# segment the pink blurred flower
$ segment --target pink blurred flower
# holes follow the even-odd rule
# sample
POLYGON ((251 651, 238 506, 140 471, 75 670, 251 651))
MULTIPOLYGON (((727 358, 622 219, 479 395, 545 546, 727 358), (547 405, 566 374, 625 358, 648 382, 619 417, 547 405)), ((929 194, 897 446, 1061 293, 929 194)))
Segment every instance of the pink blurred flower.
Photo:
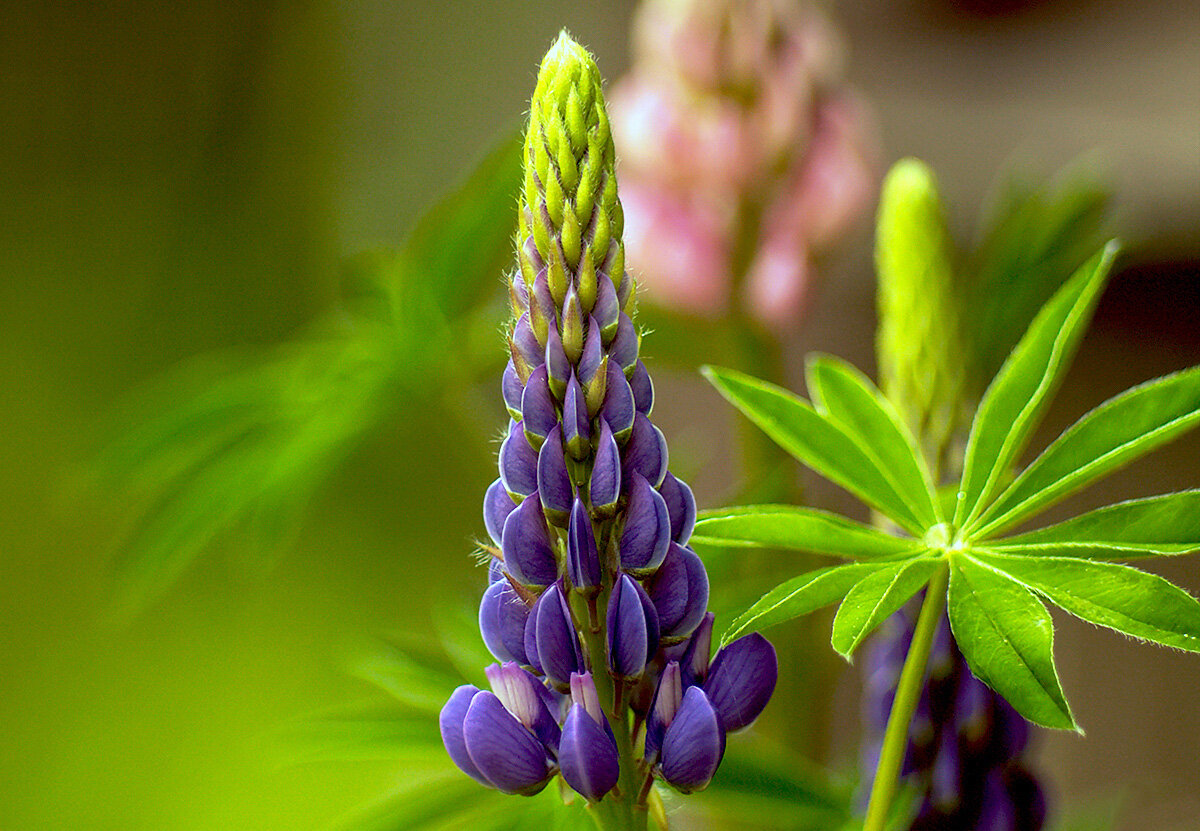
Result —
POLYGON ((867 206, 875 183, 874 130, 866 106, 842 85, 843 51, 830 25, 813 9, 773 0, 647 0, 635 24, 635 66, 610 94, 614 134, 620 156, 618 171, 626 212, 626 240, 629 262, 652 301, 689 313, 716 317, 737 301, 766 324, 782 328, 798 317, 813 278, 812 255, 836 240, 867 206), (741 263, 732 262, 748 237, 753 255, 741 263))

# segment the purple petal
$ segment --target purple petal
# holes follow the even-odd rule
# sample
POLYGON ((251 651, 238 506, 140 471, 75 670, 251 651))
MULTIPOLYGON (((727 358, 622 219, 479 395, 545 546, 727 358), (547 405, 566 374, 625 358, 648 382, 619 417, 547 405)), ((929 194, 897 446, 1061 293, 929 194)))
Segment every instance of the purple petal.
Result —
POLYGON ((663 777, 676 788, 686 794, 705 788, 719 766, 725 747, 725 734, 716 711, 700 687, 691 687, 685 693, 674 719, 663 735, 660 767, 663 777))
POLYGON ((656 572, 646 579, 646 591, 655 604, 662 630, 663 637, 677 641, 687 637, 701 621, 707 608, 709 589, 707 574, 698 556, 692 551, 672 542, 667 555, 656 572))
POLYGON ((590 420, 583 390, 574 372, 568 383, 563 404, 563 417, 564 437, 567 449, 571 456, 578 460, 584 459, 591 453, 590 440, 590 420))
POLYGON ((684 689, 679 664, 674 661, 669 661, 664 669, 660 677, 653 704, 646 718, 645 747, 644 758, 651 764, 656 763, 661 751, 662 739, 665 731, 673 721, 682 701, 684 689))
POLYGON ((558 760, 564 780, 577 792, 593 802, 601 798, 616 785, 619 777, 619 758, 615 743, 611 735, 589 715, 582 705, 575 704, 570 709, 563 727, 558 760))
POLYGON ((644 415, 649 416, 653 407, 654 396, 652 380, 643 362, 639 359, 635 366, 630 382, 634 397, 637 411, 644 415))
POLYGON ((554 584, 543 593, 536 606, 536 641, 539 664, 546 677, 561 689, 569 687, 571 673, 582 670, 582 661, 576 631, 565 599, 558 585, 554 584))
POLYGON ((536 677, 515 663, 510 662, 500 665, 494 664, 486 668, 485 672, 493 691, 508 711, 527 728, 533 731, 540 741, 554 753, 558 750, 561 731, 543 694, 547 689, 536 677))
POLYGON ((712 612, 706 612, 701 621, 689 638, 681 660, 681 670, 682 674, 685 686, 702 685, 707 678, 710 662, 712 635, 715 617, 712 612))
POLYGON ((440 712, 439 723, 444 745, 448 754, 458 767, 466 774, 487 787, 492 787, 492 783, 482 774, 471 759, 466 746, 463 734, 463 723, 472 699, 480 690, 473 685, 467 684, 456 688, 440 712))
POLYGON ((548 331, 557 328, 557 310, 550 290, 548 276, 546 269, 541 269, 535 279, 529 305, 530 324, 540 342, 545 342, 548 331))
POLYGON ((545 349, 545 361, 548 372, 548 382, 551 390, 556 398, 561 400, 565 393, 566 386, 572 373, 572 368, 565 351, 560 336, 556 327, 550 327, 545 349))
POLYGON ((610 345, 617 333, 620 321, 620 306, 616 290, 611 280, 600 274, 597 280, 597 298, 590 314, 596 319, 601 330, 603 341, 606 345, 610 345))
POLYGON ((532 371, 525 386, 521 402, 522 426, 526 437, 532 448, 539 448, 549 432, 558 422, 556 403, 551 393, 547 378, 547 368, 543 364, 532 371))
POLYGON ((508 493, 502 480, 497 478, 488 488, 485 494, 483 505, 483 516, 486 530, 489 536, 496 545, 500 545, 504 522, 509 514, 515 509, 516 505, 508 493))
POLYGON ((622 573, 615 583, 608 601, 607 626, 608 665, 613 675, 620 678, 634 678, 642 674, 649 656, 649 643, 650 627, 647 621, 646 609, 642 602, 638 585, 634 579, 622 573))
POLYGON ((524 622, 530 612, 505 578, 489 584, 481 599, 478 622, 483 640, 490 652, 500 661, 517 661, 525 664, 523 645, 524 622), (520 609, 509 608, 513 601, 525 608, 522 614, 520 609), (513 641, 513 626, 517 626, 516 633, 517 641, 513 641))
POLYGON ((545 517, 553 524, 560 527, 565 526, 574 500, 574 491, 566 465, 560 426, 556 423, 548 434, 539 454, 537 470, 538 490, 545 517))
POLYGON ((503 561, 496 557, 490 557, 488 564, 488 581, 489 585, 498 581, 507 579, 503 567, 503 561))
POLYGON ((619 444, 624 444, 630 437, 634 424, 636 411, 632 391, 619 366, 613 360, 607 363, 606 390, 604 402, 601 408, 601 416, 610 427, 619 444))
POLYGON ((596 453, 590 480, 589 495, 592 507, 600 516, 609 515, 617 503, 621 493, 622 477, 620 451, 611 430, 605 421, 601 420, 596 453))
POLYGON ((525 500, 511 512, 505 522, 502 534, 502 548, 506 570, 518 582, 524 585, 547 586, 557 578, 557 565, 539 498, 530 498, 525 500))
POLYGON ((736 731, 752 723, 766 706, 775 688, 778 672, 778 664, 774 647, 760 634, 753 633, 737 640, 718 651, 704 685, 704 689, 721 718, 722 724, 728 732, 736 731))
POLYGON ((629 497, 625 513, 625 522, 619 542, 621 567, 638 577, 655 571, 666 557, 671 544, 669 517, 665 501, 639 473, 633 472, 627 483, 629 487, 629 497))
POLYGON ((671 526, 671 536, 674 541, 682 545, 686 544, 692 533, 696 519, 696 504, 691 488, 668 471, 665 476, 659 490, 667 505, 671 526))
POLYGON ((507 711, 499 699, 492 692, 480 691, 473 696, 463 722, 464 743, 471 759, 479 773, 504 793, 530 795, 540 791, 549 780, 552 770, 548 764, 546 749, 529 730, 507 711))
POLYGON ((606 720, 600 705, 592 674, 588 672, 573 673, 570 682, 570 694, 572 703, 583 707, 593 720, 599 723, 606 720))
POLYGON ((600 367, 603 355, 600 328, 594 317, 589 316, 587 332, 584 343, 584 348, 578 366, 578 376, 583 385, 587 385, 600 367))
POLYGON ((514 348, 530 369, 541 365, 544 361, 544 349, 537 339, 530 324, 528 313, 524 313, 518 318, 511 337, 514 348))
POLYGON ((629 439, 624 448, 623 459, 623 471, 628 481, 628 474, 638 472, 650 482, 654 487, 658 487, 664 480, 667 469, 668 456, 666 441, 661 432, 642 413, 637 413, 634 420, 633 429, 629 439))
POLYGON ((627 272, 623 272, 619 277, 619 281, 616 288, 618 302, 621 308, 625 307, 633 290, 634 284, 633 278, 627 272))
POLYGON ((510 416, 514 419, 520 419, 522 414, 521 404, 524 387, 516 370, 511 358, 507 364, 502 377, 502 394, 510 416))
POLYGON ((616 334, 609 346, 608 353, 611 359, 617 362, 625 373, 631 372, 638 358, 638 351, 639 345, 637 332, 630 318, 625 314, 621 312, 616 334))
POLYGON ((567 537, 567 573, 572 585, 581 589, 593 589, 601 585, 601 568, 594 530, 586 508, 581 500, 577 498, 572 506, 567 537))
POLYGON ((510 422, 508 434, 501 446, 499 454, 499 473, 505 488, 515 501, 522 499, 536 492, 537 480, 537 454, 529 444, 519 422, 510 422))

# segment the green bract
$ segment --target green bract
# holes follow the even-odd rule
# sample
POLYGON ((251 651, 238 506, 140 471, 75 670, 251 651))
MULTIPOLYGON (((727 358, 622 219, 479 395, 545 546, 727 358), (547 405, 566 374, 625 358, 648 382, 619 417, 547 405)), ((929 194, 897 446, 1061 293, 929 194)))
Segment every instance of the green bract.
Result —
POLYGON ((1044 600, 1086 621, 1160 644, 1200 653, 1200 602, 1165 580, 1126 565, 1097 561, 1185 553, 1200 549, 1200 490, 1119 503, 1046 528, 1006 537, 1005 531, 1196 425, 1200 418, 1200 366, 1155 380, 1115 397, 1081 418, 1013 479, 1009 475, 1065 373, 1100 296, 1117 247, 1111 244, 1086 263, 1045 305, 986 390, 970 428, 963 475, 951 504, 944 510, 913 433, 878 389, 861 373, 838 359, 820 355, 807 362, 807 381, 812 403, 776 386, 732 370, 709 367, 703 371, 719 392, 797 459, 859 497, 901 530, 891 533, 810 508, 771 505, 706 511, 698 519, 694 539, 708 544, 803 549, 855 561, 802 574, 770 591, 729 625, 724 642, 842 600, 833 627, 834 648, 849 659, 865 636, 944 570, 949 572, 947 604, 953 635, 975 675, 1005 697, 1029 720, 1053 728, 1079 729, 1059 685, 1053 661, 1053 628, 1044 600))

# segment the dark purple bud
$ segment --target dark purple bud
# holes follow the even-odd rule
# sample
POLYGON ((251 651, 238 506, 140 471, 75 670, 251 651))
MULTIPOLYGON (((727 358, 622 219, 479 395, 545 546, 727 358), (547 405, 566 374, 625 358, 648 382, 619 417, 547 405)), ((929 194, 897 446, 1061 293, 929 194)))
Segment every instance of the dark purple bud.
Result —
POLYGON ((614 677, 630 679, 640 676, 645 669, 646 663, 657 647, 657 622, 653 606, 647 599, 643 602, 644 592, 634 579, 622 573, 614 585, 608 602, 607 627, 608 664, 614 677))
POLYGON ((546 747, 506 709, 497 696, 487 691, 480 691, 473 696, 463 722, 464 742, 471 760, 481 775, 503 793, 531 795, 540 791, 549 780, 553 771, 548 763, 546 747))
POLYGON ((761 634, 753 633, 737 640, 718 651, 704 685, 705 690, 715 709, 720 715, 722 724, 727 731, 732 732, 747 726, 754 721, 766 706, 775 688, 778 672, 778 663, 774 647, 761 634))
POLYGON ((541 670, 549 680, 561 689, 569 685, 571 673, 582 670, 582 659, 576 632, 566 600, 558 585, 554 584, 541 595, 535 608, 536 620, 535 636, 538 658, 541 670))
POLYGON ((539 679, 515 663, 509 662, 501 665, 494 664, 486 668, 485 672, 494 693, 508 711, 521 723, 535 734, 542 743, 554 753, 558 751, 561 733, 560 728, 544 696, 546 689, 539 679))
POLYGON ((601 582, 601 565, 593 527, 588 513, 582 501, 577 498, 572 506, 568 528, 567 545, 567 571, 571 584, 578 589, 591 590, 598 588, 601 582))
POLYGON ((532 448, 540 448, 548 433, 558 422, 556 402, 551 394, 547 378, 547 368, 543 364, 532 371, 524 389, 521 406, 522 424, 525 436, 532 448))
POLYGON ((578 364, 578 377, 585 386, 592 380, 596 372, 600 368, 603 356, 600 328, 594 317, 589 316, 587 320, 587 332, 584 343, 584 348, 578 364))
POLYGON ((610 427, 619 444, 625 444, 630 437, 636 414, 632 392, 619 366, 613 360, 607 363, 606 392, 600 415, 610 427))
POLYGON ((599 516, 611 515, 619 499, 622 485, 621 456, 617 443, 607 423, 601 420, 597 447, 589 487, 589 496, 592 508, 599 516))
POLYGON ((502 377, 502 394, 510 416, 514 419, 520 419, 522 415, 521 405, 523 393, 523 385, 511 358, 507 364, 502 377))
MULTIPOLYGON (((991 731, 993 741, 1002 747, 1005 759, 1024 753, 1029 741, 1029 723, 1004 699, 996 695, 989 695, 992 705, 992 720, 995 725, 991 731)), ((972 674, 964 682, 984 686, 972 674)))
POLYGON ((616 785, 619 777, 619 757, 615 742, 608 730, 594 719, 582 704, 573 704, 564 723, 558 759, 563 777, 569 786, 592 802, 599 800, 616 785))
POLYGON ((563 421, 564 437, 568 453, 577 460, 585 459, 591 453, 590 440, 590 419, 587 408, 584 392, 574 372, 568 383, 563 404, 563 421))
POLYGON ((955 737, 955 726, 951 721, 942 726, 939 746, 940 750, 931 769, 928 799, 940 812, 951 812, 959 807, 962 788, 962 756, 955 737))
POLYGON ((508 493, 501 479, 497 479, 488 488, 485 494, 483 509, 483 515, 485 526, 489 536, 496 545, 500 545, 504 522, 516 505, 508 493))
POLYGON ((574 498, 574 492, 566 465, 560 425, 555 424, 549 433, 539 453, 537 470, 538 490, 545 517, 556 526, 565 528, 574 498))
POLYGON ((512 335, 513 346, 517 353, 530 369, 544 363, 544 348, 537 338, 530 323, 528 313, 521 315, 516 322, 512 335))
POLYGON ((686 690, 674 718, 664 732, 659 766, 664 779, 682 792, 689 793, 705 788, 718 768, 725 749, 725 734, 716 711, 701 687, 691 687, 686 690))
POLYGON ((522 664, 528 663, 524 649, 524 632, 530 609, 505 578, 490 584, 483 594, 479 611, 479 626, 484 641, 490 652, 500 661, 515 661, 522 664))
POLYGON ((662 672, 655 695, 654 702, 646 717, 645 744, 644 758, 652 765, 657 763, 661 750, 663 734, 672 722, 681 704, 685 687, 682 681, 680 668, 677 662, 669 661, 662 672))
POLYGON ((533 586, 547 586, 557 578, 557 564, 539 498, 531 498, 523 501, 506 519, 502 535, 502 551, 507 572, 520 584, 533 586))
POLYGON ((635 366, 630 382, 634 397, 637 410, 644 415, 649 416, 653 407, 654 394, 652 381, 643 362, 639 359, 635 366))
POLYGON ((989 705, 990 696, 987 688, 968 673, 963 673, 955 690, 955 720, 958 732, 969 746, 978 751, 982 751, 991 731, 991 709, 989 705))
POLYGON ((686 544, 690 537, 694 528, 696 517, 696 504, 691 488, 668 471, 659 489, 667 505, 671 526, 671 536, 674 541, 682 545, 686 544))
POLYGON ((622 369, 627 375, 631 373, 638 358, 639 341, 636 329, 630 318, 621 312, 616 334, 609 346, 608 353, 611 359, 618 363, 622 369))
POLYGON ((706 612, 689 639, 681 661, 681 670, 684 686, 703 685, 707 678, 710 662, 712 635, 715 617, 712 612, 706 612))
POLYGON ((492 783, 479 771, 469 755, 463 734, 463 724, 472 699, 480 690, 473 685, 467 684, 459 687, 454 691, 440 712, 439 723, 444 745, 448 754, 457 766, 466 774, 487 787, 492 787, 492 783))
POLYGON ((597 321, 601 330, 603 341, 606 345, 611 344, 618 331, 620 316, 620 307, 616 290, 611 281, 600 274, 598 281, 596 302, 590 313, 597 321))
POLYGON ((623 472, 628 482, 630 472, 638 472, 656 488, 661 484, 667 471, 668 454, 666 441, 662 433, 642 413, 637 413, 634 420, 633 430, 623 452, 623 472))
POLYGON ((637 472, 630 474, 628 503, 625 512, 625 522, 619 541, 621 567, 638 577, 649 574, 656 570, 666 557, 670 546, 670 525, 666 504, 662 496, 637 472))
POLYGON ((664 640, 677 642, 688 637, 704 618, 709 596, 709 584, 706 571, 700 558, 691 550, 672 542, 665 558, 658 569, 646 579, 645 589, 655 605, 664 640))
POLYGON ((545 361, 548 372, 548 384, 555 398, 561 400, 565 393, 566 387, 572 372, 572 366, 568 359, 560 336, 557 328, 552 327, 548 335, 545 350, 545 361))
POLYGON ((537 453, 530 445, 519 422, 512 421, 509 426, 508 434, 501 446, 499 454, 499 471, 504 487, 514 500, 518 501, 536 492, 537 484, 537 453))

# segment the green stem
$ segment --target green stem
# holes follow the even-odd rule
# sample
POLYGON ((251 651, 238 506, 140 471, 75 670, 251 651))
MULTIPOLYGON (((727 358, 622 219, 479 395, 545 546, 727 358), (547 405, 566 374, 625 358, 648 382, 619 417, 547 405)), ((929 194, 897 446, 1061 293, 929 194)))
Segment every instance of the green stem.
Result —
POLYGON ((906 751, 910 726, 923 686, 925 672, 939 621, 945 608, 948 577, 948 564, 943 564, 932 578, 927 588, 916 627, 903 668, 889 717, 872 788, 863 831, 883 831, 897 789, 900 770, 906 751))

